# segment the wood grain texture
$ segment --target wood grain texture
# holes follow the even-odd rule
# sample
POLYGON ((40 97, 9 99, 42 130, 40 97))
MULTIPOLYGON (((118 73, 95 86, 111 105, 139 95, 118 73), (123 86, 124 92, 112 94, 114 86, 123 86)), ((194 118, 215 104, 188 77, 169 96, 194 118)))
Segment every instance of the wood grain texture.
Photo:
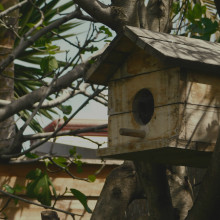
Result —
POLYGON ((129 78, 114 81, 109 84, 109 110, 108 114, 111 115, 117 114, 125 112, 132 112, 132 106, 133 100, 137 92, 144 88, 148 89, 152 93, 154 100, 154 106, 157 107, 167 105, 175 104, 180 102, 179 90, 180 90, 179 80, 180 74, 179 76, 179 71, 178 67, 173 69, 169 69, 158 71, 153 72, 129 78))

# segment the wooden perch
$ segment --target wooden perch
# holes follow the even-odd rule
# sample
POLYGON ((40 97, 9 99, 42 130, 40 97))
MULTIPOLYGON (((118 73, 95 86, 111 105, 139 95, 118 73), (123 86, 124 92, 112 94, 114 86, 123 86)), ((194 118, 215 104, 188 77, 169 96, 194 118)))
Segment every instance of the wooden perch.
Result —
POLYGON ((141 130, 134 129, 122 128, 119 130, 120 135, 127 136, 135 137, 144 138, 146 134, 145 131, 141 130))

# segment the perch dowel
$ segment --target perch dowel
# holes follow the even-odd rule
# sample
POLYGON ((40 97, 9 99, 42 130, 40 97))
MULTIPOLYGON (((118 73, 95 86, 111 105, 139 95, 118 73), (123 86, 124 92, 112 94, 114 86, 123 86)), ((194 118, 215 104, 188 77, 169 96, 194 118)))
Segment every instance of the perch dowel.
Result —
POLYGON ((144 138, 146 134, 145 131, 141 130, 133 129, 124 128, 120 128, 119 133, 121 134, 119 135, 128 136, 142 138, 144 138))

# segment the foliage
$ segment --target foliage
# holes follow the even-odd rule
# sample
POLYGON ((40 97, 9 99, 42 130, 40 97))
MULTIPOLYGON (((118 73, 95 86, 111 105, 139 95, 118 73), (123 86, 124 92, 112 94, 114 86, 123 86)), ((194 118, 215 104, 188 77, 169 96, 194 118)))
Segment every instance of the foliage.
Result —
POLYGON ((179 32, 183 35, 191 37, 205 40, 210 41, 212 37, 213 36, 213 39, 217 41, 219 37, 215 37, 212 35, 217 32, 219 28, 219 24, 218 19, 215 12, 214 14, 212 8, 210 10, 210 5, 207 5, 199 3, 194 4, 193 1, 186 1, 182 0, 184 1, 175 1, 172 6, 173 18, 175 18, 177 27, 175 32, 173 33, 179 34, 179 32))
POLYGON ((46 205, 50 206, 51 205, 52 193, 56 198, 57 196, 56 191, 49 177, 46 172, 42 172, 41 170, 37 168, 36 170, 33 170, 29 172, 26 176, 26 178, 30 180, 26 188, 26 194, 31 198, 37 198, 38 201, 43 204, 46 205), (52 190, 51 192, 50 187, 51 185, 52 190))

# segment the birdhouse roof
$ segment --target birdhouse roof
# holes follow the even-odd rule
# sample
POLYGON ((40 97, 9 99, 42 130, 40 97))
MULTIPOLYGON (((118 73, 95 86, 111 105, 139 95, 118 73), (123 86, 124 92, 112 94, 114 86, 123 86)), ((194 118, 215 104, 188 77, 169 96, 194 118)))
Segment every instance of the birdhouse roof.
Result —
POLYGON ((106 85, 121 64, 125 61, 127 57, 137 46, 145 51, 149 54, 167 63, 177 66, 205 71, 213 71, 215 72, 220 71, 220 44, 197 39, 168 34, 159 32, 155 32, 135 27, 125 26, 121 34, 116 37, 106 49, 96 62, 91 67, 84 78, 89 82, 97 84, 106 85))

